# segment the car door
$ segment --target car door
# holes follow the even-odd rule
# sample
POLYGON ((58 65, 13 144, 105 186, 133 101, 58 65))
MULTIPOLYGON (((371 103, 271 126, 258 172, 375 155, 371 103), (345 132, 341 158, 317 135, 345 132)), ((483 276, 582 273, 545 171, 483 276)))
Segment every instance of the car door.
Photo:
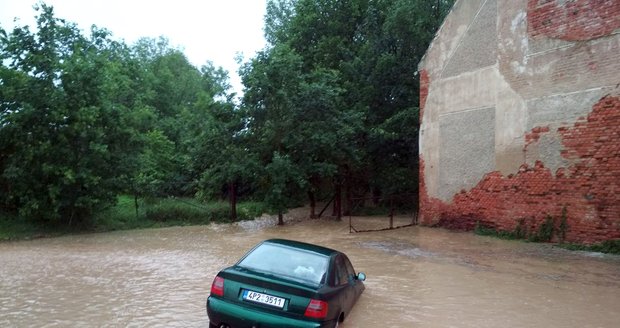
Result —
POLYGON ((347 269, 346 261, 349 261, 343 254, 339 254, 336 258, 335 264, 336 278, 336 284, 341 288, 342 310, 346 314, 348 314, 354 303, 356 299, 355 284, 354 278, 347 269))
POLYGON ((349 259, 343 254, 343 260, 347 273, 348 278, 353 291, 353 297, 352 306, 364 290, 365 286, 364 287, 363 282, 357 279, 357 275, 349 259))

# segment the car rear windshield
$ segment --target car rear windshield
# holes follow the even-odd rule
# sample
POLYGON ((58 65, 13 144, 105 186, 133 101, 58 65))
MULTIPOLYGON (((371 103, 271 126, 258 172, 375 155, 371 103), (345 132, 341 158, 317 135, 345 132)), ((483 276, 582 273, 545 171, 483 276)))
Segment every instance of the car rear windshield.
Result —
POLYGON ((323 282, 327 269, 329 257, 323 255, 282 245, 277 245, 268 243, 264 243, 257 247, 237 264, 241 267, 267 273, 317 285, 323 282))

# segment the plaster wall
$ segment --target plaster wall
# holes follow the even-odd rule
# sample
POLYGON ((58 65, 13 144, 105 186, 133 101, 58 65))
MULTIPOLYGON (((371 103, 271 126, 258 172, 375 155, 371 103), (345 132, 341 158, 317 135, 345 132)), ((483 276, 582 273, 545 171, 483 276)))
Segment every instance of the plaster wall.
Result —
MULTIPOLYGON (((532 217, 535 225, 546 215, 556 215, 566 207, 576 232, 586 225, 583 220, 604 221, 612 235, 620 238, 620 207, 616 212, 611 203, 620 203, 620 168, 612 165, 595 175, 611 175, 612 188, 619 188, 616 194, 604 193, 599 199, 586 196, 586 203, 569 193, 559 194, 555 204, 533 213, 526 211, 505 211, 511 206, 509 198, 495 210, 467 213, 453 205, 461 195, 475 191, 492 173, 509 179, 524 173, 523 168, 536 168, 549 172, 550 183, 560 183, 559 174, 567 170, 579 174, 586 174, 577 168, 587 165, 594 167, 602 162, 613 163, 620 158, 620 153, 610 152, 597 159, 569 155, 567 128, 582 131, 577 125, 596 117, 605 117, 609 124, 615 124, 615 101, 603 109, 603 100, 620 95, 620 1, 578 0, 574 1, 500 0, 458 0, 420 63, 421 81, 420 175, 421 185, 421 221, 428 225, 447 220, 460 221, 485 220, 491 225, 514 228, 516 216, 532 217), (600 109, 594 116, 594 108, 600 109)), ((620 142, 620 137, 612 126, 598 126, 596 138, 602 138, 609 149, 620 142)), ((575 241, 590 241, 609 238, 609 232, 574 234, 575 241)), ((604 147, 586 138, 582 143, 595 147, 604 147)), ((514 186, 523 193, 528 194, 527 186, 514 186)), ((580 149, 582 154, 594 154, 593 150, 580 149)))

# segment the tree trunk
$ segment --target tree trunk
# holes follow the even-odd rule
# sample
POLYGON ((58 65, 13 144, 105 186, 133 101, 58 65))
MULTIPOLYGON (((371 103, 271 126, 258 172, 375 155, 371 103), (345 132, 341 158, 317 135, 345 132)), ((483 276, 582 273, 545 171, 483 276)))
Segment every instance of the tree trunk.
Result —
POLYGON ((139 212, 138 195, 136 194, 135 193, 134 198, 135 211, 136 217, 136 221, 139 217, 139 212))
POLYGON ((351 186, 349 176, 348 174, 347 177, 345 181, 345 201, 344 206, 343 215, 351 215, 352 207, 352 201, 351 186))
POLYGON ((316 199, 314 194, 315 193, 309 190, 308 193, 310 204, 310 218, 312 219, 316 219, 316 199))
POLYGON ((284 225, 283 216, 283 214, 281 210, 278 213, 278 225, 284 225))
POLYGON ((341 194, 342 190, 342 186, 340 182, 337 182, 335 186, 335 195, 334 200, 333 211, 332 216, 336 216, 337 219, 340 220, 342 216, 342 196, 341 194))
POLYGON ((235 184, 233 181, 229 182, 229 198, 231 215, 231 219, 233 222, 237 220, 237 213, 236 208, 237 198, 235 184))
POLYGON ((372 192, 372 199, 373 203, 375 206, 379 205, 379 203, 381 199, 381 192, 379 188, 377 187, 373 187, 372 192))

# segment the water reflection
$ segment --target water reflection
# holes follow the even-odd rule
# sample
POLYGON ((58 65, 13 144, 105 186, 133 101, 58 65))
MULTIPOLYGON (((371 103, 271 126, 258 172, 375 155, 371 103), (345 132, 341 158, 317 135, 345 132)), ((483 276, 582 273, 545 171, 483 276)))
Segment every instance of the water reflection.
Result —
POLYGON ((171 228, 86 235, 18 242, 0 243, 0 327, 206 327, 207 321, 204 304, 213 277, 218 270, 233 263, 247 250, 261 240, 277 237, 312 242, 345 251, 357 269, 367 272, 366 291, 342 327, 497 327, 616 327, 620 319, 620 257, 580 252, 569 252, 546 245, 501 240, 441 230, 416 227, 373 233, 349 234, 347 222, 294 220, 284 227, 275 227, 275 218, 264 218, 255 221, 226 225, 171 228))

